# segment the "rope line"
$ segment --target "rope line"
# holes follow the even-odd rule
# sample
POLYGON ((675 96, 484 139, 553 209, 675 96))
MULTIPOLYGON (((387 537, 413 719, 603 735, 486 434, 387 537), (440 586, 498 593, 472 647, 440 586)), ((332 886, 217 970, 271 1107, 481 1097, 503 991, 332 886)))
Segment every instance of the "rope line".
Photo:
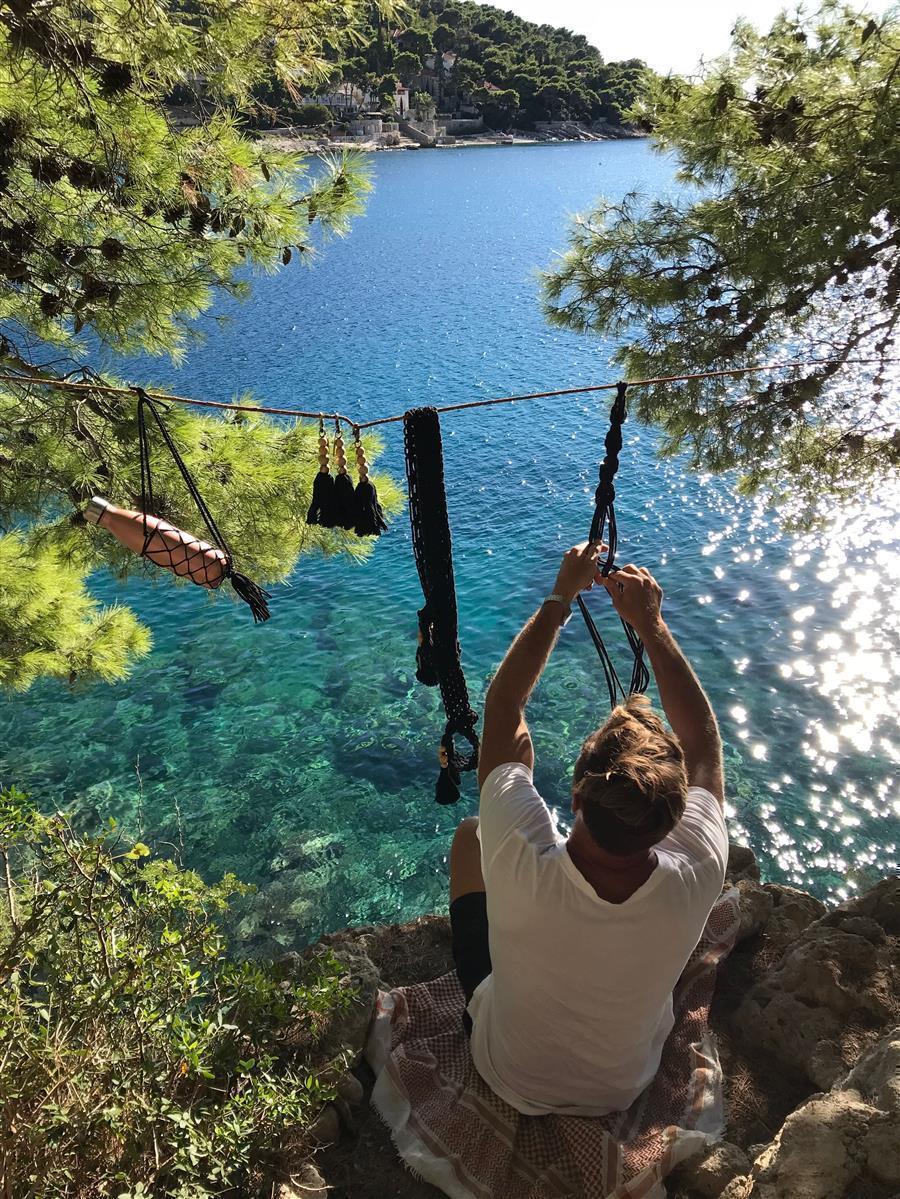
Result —
MULTIPOLYGON (((329 413, 278 407, 220 402, 154 392, 145 392, 151 399, 161 402, 240 412, 339 421, 355 431, 403 421, 406 414, 402 413, 360 422, 338 412, 329 413)), ((900 358, 874 359, 815 359, 759 364, 743 367, 626 381, 628 387, 651 386, 716 378, 735 377, 759 372, 834 365, 877 366, 900 363, 900 358)), ((476 400, 441 406, 433 409, 440 414, 490 406, 549 398, 561 398, 617 389, 619 383, 609 383, 476 400)), ((43 386, 81 393, 133 396, 135 388, 14 374, 0 372, 0 382, 43 386)))
MULTIPOLYGON (((608 545, 606 558, 601 569, 601 575, 607 576, 616 570, 615 559, 617 548, 617 526, 614 506, 615 494, 614 480, 619 468, 619 457, 622 447, 622 427, 627 416, 626 399, 628 384, 620 381, 616 386, 617 394, 610 412, 610 423, 605 440, 605 455, 599 469, 599 479, 595 494, 595 510, 589 534, 590 542, 602 542, 605 534, 608 545)), ((633 656, 632 672, 628 692, 625 691, 606 646, 583 597, 580 593, 577 597, 578 606, 601 663, 607 685, 611 709, 615 707, 620 696, 624 700, 629 693, 644 692, 649 684, 649 672, 645 663, 643 643, 627 621, 620 620, 633 656)))

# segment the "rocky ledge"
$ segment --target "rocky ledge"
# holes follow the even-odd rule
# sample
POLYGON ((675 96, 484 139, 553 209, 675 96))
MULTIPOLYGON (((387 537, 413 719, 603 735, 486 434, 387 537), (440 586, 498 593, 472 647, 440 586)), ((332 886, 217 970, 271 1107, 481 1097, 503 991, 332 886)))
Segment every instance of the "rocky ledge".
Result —
MULTIPOLYGON (((728 1117, 725 1139, 672 1175, 667 1186, 672 1199, 900 1199, 900 877, 891 877, 834 909, 796 888, 761 882, 757 861, 747 847, 731 846, 728 875, 741 892, 742 914, 738 945, 719 972, 711 1016, 724 1068, 728 1117)), ((283 1199, 331 1195, 333 1199, 435 1199, 439 1192, 410 1175, 396 1156, 389 1137, 366 1101, 373 1081, 360 1056, 376 989, 429 980, 452 968, 448 918, 431 915, 405 924, 349 929, 323 938, 346 964, 361 998, 334 1036, 351 1050, 356 1066, 337 1103, 324 1111, 315 1132, 320 1150, 295 1187, 283 1187, 283 1199)))

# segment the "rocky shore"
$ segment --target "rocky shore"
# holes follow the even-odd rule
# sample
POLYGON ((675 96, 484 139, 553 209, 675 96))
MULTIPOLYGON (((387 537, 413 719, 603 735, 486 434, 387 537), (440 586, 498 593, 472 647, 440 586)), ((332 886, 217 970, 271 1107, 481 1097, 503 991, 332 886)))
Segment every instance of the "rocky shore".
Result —
MULTIPOLYGON (((560 122, 541 131, 528 131, 514 130, 509 133, 485 132, 443 139, 429 148, 438 149, 492 146, 525 146, 555 144, 570 142, 601 142, 611 140, 632 140, 646 137, 647 133, 622 127, 596 123, 590 128, 570 122, 560 122)), ((392 145, 352 138, 335 139, 298 129, 279 129, 261 132, 259 136, 280 150, 303 154, 358 149, 366 152, 408 150, 418 150, 423 148, 419 142, 401 134, 392 145)))
MULTIPOLYGON (((750 849, 732 845, 728 876, 741 892, 742 915, 738 946, 720 969, 709 1022, 717 1036, 725 1077, 727 1120, 725 1139, 679 1169, 668 1182, 670 1199, 897 1199, 900 1194, 900 877, 887 878, 863 894, 831 909, 813 896, 786 886, 761 882, 759 868, 750 849)), ((439 1192, 411 1176, 399 1161, 389 1137, 367 1102, 373 1079, 360 1058, 376 990, 428 980, 452 969, 448 918, 431 915, 405 924, 348 929, 322 938, 343 959, 361 997, 334 1037, 348 1048, 356 1064, 336 1105, 324 1110, 316 1131, 320 1150, 297 1184, 282 1187, 282 1199, 416 1199, 435 1199, 439 1192)))

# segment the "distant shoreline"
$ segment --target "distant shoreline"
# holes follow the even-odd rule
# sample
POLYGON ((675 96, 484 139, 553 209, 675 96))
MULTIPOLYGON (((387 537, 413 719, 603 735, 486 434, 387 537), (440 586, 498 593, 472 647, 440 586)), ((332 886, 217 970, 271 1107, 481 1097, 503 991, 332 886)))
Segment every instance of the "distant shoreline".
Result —
POLYGON ((647 139, 648 134, 623 131, 622 135, 596 134, 589 138, 487 134, 478 134, 431 146, 422 146, 410 139, 401 137, 399 145, 383 145, 373 141, 332 140, 322 137, 306 137, 287 135, 278 131, 269 132, 261 131, 259 135, 261 140, 268 141, 279 149, 299 153, 310 153, 356 149, 366 152, 394 152, 408 150, 442 150, 472 147, 525 146, 541 146, 571 144, 587 144, 614 141, 647 139))

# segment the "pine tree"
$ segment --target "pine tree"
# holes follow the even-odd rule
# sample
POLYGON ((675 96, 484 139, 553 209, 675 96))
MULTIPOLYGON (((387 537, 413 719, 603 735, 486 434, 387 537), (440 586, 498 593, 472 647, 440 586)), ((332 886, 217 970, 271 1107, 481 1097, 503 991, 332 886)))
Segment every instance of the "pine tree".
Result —
POLYGON ((694 83, 675 77, 649 80, 649 96, 637 115, 652 124, 656 145, 678 156, 681 187, 671 196, 650 202, 631 194, 618 204, 604 202, 572 228, 568 253, 545 280, 548 315, 558 325, 625 341, 615 357, 627 378, 663 377, 783 360, 834 360, 834 364, 734 379, 695 380, 635 390, 633 401, 641 418, 663 427, 667 452, 689 450, 694 465, 714 470, 739 469, 747 493, 763 489, 781 503, 790 523, 809 524, 838 505, 895 477, 900 463, 900 430, 889 384, 900 316, 900 216, 897 165, 900 160, 900 17, 896 12, 876 21, 830 2, 812 19, 779 18, 766 35, 741 22, 735 29, 731 51, 694 83))
MULTIPOLYGON (((140 497, 134 398, 72 391, 25 381, 45 378, 100 382, 85 365, 88 346, 183 356, 194 335, 193 321, 218 295, 246 293, 246 269, 269 270, 310 257, 312 227, 343 234, 370 185, 359 158, 335 156, 313 174, 308 164, 255 140, 244 131, 255 91, 274 78, 293 96, 334 70, 327 57, 351 45, 371 12, 367 0, 258 0, 252 5, 213 0, 134 7, 111 0, 19 0, 0 9, 0 372, 21 381, 0 383, 0 686, 25 687, 42 675, 70 680, 120 677, 149 645, 149 635, 128 607, 103 608, 89 595, 88 574, 102 567, 121 575, 146 564, 126 556, 112 539, 82 524, 77 514, 94 491, 133 508, 140 497), (180 129, 171 117, 166 98, 193 90, 202 93, 200 124, 180 129)), ((366 547, 348 534, 306 527, 304 519, 316 465, 315 429, 278 425, 241 413, 225 421, 172 406, 166 421, 242 565, 263 582, 286 578, 301 552, 312 548, 362 555, 366 547)), ((203 535, 173 463, 160 453, 154 461, 159 516, 203 535)), ((389 481, 378 479, 382 502, 395 510, 400 496, 389 481)), ((394 18, 393 0, 378 0, 384 16, 394 18)))

